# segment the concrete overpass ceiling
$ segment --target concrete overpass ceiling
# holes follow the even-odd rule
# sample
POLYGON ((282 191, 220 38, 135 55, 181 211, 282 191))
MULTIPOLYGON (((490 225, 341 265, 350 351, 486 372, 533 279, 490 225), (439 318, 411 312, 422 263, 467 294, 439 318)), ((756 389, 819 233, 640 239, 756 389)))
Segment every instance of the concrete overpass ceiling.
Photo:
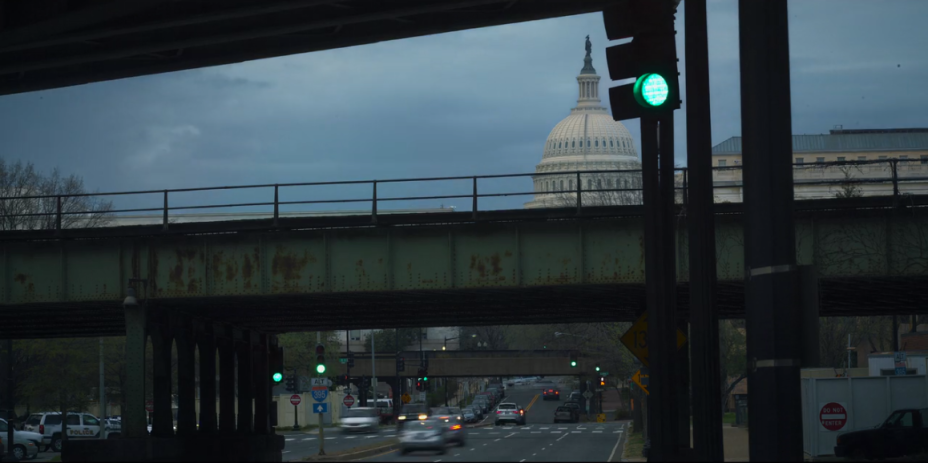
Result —
POLYGON ((0 3, 0 95, 25 92, 268 58, 448 32, 601 11, 616 0, 402 0, 380 1, 357 0, 109 0, 32 0, 0 3))

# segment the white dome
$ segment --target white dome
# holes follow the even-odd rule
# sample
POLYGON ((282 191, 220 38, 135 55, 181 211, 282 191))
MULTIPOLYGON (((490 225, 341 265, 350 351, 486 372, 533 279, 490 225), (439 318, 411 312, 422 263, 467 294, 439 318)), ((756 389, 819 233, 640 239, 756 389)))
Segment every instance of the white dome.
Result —
POLYGON ((591 110, 576 110, 556 125, 549 135, 544 149, 542 164, 569 160, 561 158, 578 156, 597 161, 634 162, 638 159, 632 136, 626 127, 620 122, 614 121, 604 107, 601 111, 591 110))

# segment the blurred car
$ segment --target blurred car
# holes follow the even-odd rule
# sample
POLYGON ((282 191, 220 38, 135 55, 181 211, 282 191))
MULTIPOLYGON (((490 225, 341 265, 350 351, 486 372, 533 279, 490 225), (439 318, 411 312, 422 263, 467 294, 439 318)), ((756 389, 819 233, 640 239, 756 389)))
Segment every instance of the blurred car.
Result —
POLYGON ((575 412, 574 420, 575 422, 579 422, 579 417, 581 413, 581 408, 579 404, 580 403, 570 401, 565 403, 562 405, 571 409, 575 412))
POLYGON ((402 408, 397 416, 397 429, 400 430, 404 427, 405 423, 426 420, 430 414, 428 407, 424 404, 405 404, 402 408))
POLYGON ((567 422, 574 422, 579 421, 576 410, 570 407, 564 406, 558 406, 554 414, 554 423, 567 422))
POLYGON ((464 426, 463 416, 459 408, 453 407, 440 407, 434 409, 431 417, 440 421, 445 428, 446 442, 451 443, 455 443, 459 446, 465 445, 466 437, 466 429, 464 426))
POLYGON ((489 413, 492 408, 487 399, 481 399, 475 398, 472 403, 471 406, 476 408, 479 413, 479 418, 481 419, 489 413))
POLYGON ((567 399, 569 401, 580 403, 582 396, 581 392, 578 390, 573 390, 569 395, 567 399))
POLYGON ((496 420, 494 424, 498 426, 503 425, 508 422, 511 422, 517 425, 525 425, 526 422, 524 409, 523 409, 514 403, 501 403, 497 409, 496 414, 496 420))
POLYGON ((378 432, 381 419, 379 409, 371 407, 352 407, 341 420, 341 430, 346 433, 353 432, 378 432))
POLYGON ((473 423, 478 421, 478 415, 474 408, 470 407, 465 407, 462 411, 463 418, 466 423, 473 423))
POLYGON ((445 426, 445 422, 436 418, 428 418, 423 420, 409 421, 403 428, 399 434, 400 448, 400 454, 403 455, 413 451, 428 450, 438 451, 442 455, 446 453, 448 433, 449 429, 445 426))
MULTIPOLYGON (((39 449, 42 445, 43 435, 33 432, 16 430, 14 426, 14 442, 12 448, 13 454, 16 460, 33 459, 38 456, 39 449)), ((10 424, 4 419, 0 419, 0 438, 6 438, 8 434, 10 424)))
POLYGON ((553 385, 548 386, 543 389, 543 400, 560 400, 559 389, 553 385))

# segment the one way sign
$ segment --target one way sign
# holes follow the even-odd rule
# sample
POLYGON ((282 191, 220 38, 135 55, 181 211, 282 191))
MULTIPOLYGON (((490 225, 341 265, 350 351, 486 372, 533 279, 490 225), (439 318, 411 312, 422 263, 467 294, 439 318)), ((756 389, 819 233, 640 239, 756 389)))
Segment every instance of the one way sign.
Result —
POLYGON ((316 413, 328 413, 327 405, 329 404, 325 403, 318 403, 313 405, 313 412, 316 413))

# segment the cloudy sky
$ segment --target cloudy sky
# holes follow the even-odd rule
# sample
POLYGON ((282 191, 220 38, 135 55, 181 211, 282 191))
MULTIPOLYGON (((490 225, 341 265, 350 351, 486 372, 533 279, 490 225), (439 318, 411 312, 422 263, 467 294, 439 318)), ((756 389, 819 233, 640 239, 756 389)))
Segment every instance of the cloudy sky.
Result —
MULTIPOLYGON (((606 42, 601 14, 591 14, 321 52, 25 94, 0 97, 0 156, 9 161, 33 161, 41 171, 55 168, 82 176, 90 190, 111 191, 222 185, 445 176, 529 172, 540 159, 547 134, 569 111, 578 97, 575 78, 582 66, 584 35, 592 36, 594 65, 603 77, 600 94, 607 95, 606 42)), ((849 128, 928 127, 928 53, 927 0, 797 0, 789 2, 793 123, 794 133, 825 133, 837 123, 849 128)), ((740 134, 740 106, 737 4, 734 0, 710 1, 709 11, 713 144, 740 134)), ((685 110, 676 111, 677 160, 685 165, 685 110)), ((213 200, 270 200, 266 192, 207 196, 213 200)), ((683 2, 678 17, 678 46, 684 83, 683 2)), ((367 188, 338 192, 338 196, 368 194, 367 188)), ((637 120, 625 122, 637 140, 637 120)), ((463 183, 442 193, 467 191, 463 183)), ((308 199, 293 191, 284 200, 308 199)), ((396 194, 428 189, 395 189, 396 194)), ((529 198, 508 199, 514 206, 529 198)))

